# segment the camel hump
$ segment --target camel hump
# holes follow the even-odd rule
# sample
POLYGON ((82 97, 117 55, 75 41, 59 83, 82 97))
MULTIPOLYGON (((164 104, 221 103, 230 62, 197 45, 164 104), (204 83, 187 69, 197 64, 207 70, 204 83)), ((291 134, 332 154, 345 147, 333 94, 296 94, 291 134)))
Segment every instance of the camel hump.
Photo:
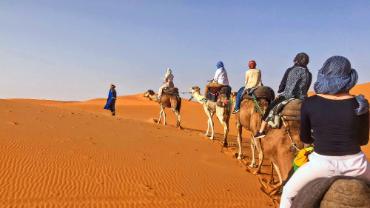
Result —
POLYGON ((322 201, 321 202, 320 207, 326 208, 333 207, 354 207, 358 208, 361 207, 365 208, 366 207, 370 207, 370 188, 366 182, 355 178, 349 179, 339 179, 334 182, 326 193, 322 201))
POLYGON ((304 207, 316 207, 327 208, 332 207, 365 208, 369 207, 370 201, 370 188, 368 184, 364 181, 352 177, 340 176, 329 178, 320 178, 310 182, 304 187, 300 190, 298 194, 294 199, 292 205, 293 208, 304 207))
POLYGON ((177 96, 179 96, 179 92, 178 88, 174 87, 168 87, 163 89, 163 94, 177 96))
POLYGON ((287 120, 300 120, 300 119, 302 100, 298 99, 295 99, 288 102, 284 107, 281 113, 282 116, 287 120))

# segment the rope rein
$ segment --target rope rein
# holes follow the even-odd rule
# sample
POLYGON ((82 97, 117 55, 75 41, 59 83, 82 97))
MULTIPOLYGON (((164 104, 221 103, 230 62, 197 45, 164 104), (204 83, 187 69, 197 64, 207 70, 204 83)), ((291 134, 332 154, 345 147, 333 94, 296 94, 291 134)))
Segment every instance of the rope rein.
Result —
POLYGON ((295 148, 295 150, 299 151, 302 149, 298 148, 298 147, 291 136, 289 125, 286 123, 284 117, 281 117, 281 119, 285 128, 289 139, 290 139, 291 143, 291 147, 295 148))
POLYGON ((258 101, 257 100, 256 96, 253 94, 252 95, 253 101, 255 105, 255 107, 260 114, 263 115, 264 113, 264 112, 261 108, 258 101))

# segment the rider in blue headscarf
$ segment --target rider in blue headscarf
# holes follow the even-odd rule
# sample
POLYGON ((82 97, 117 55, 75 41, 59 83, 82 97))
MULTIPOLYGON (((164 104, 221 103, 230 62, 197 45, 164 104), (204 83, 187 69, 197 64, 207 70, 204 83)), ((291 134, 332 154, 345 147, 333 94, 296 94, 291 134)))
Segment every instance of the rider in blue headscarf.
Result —
POLYGON ((111 85, 108 96, 106 104, 104 108, 104 109, 109 110, 112 112, 112 116, 115 116, 115 104, 117 96, 116 93, 115 86, 116 85, 112 84, 111 85))

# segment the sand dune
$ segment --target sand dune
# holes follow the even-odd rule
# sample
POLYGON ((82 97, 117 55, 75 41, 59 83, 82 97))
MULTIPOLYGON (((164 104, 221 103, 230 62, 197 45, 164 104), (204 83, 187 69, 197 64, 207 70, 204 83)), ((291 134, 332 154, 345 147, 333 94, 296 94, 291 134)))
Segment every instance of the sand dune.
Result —
MULTIPOLYGON (((199 132, 159 126, 151 123, 139 121, 144 115, 134 119, 112 118, 104 111, 88 112, 96 107, 90 101, 84 104, 31 102, 27 100, 0 100, 0 188, 0 207, 24 206, 29 207, 52 206, 111 207, 120 205, 124 207, 267 207, 272 203, 258 189, 257 177, 246 173, 243 167, 231 157, 220 152, 220 148, 200 136, 199 132)), ((149 104, 149 110, 143 112, 137 106, 137 113, 145 114, 151 111, 151 105, 157 111, 156 105, 149 104)), ((138 96, 126 98, 142 100, 138 96)))
MULTIPOLYGON (((257 177, 245 171, 245 167, 231 156, 234 151, 232 147, 225 155, 217 142, 212 143, 202 135, 206 127, 206 118, 200 105, 194 102, 184 101, 182 115, 184 130, 179 130, 173 127, 174 119, 172 112, 168 112, 168 121, 170 125, 166 127, 154 124, 152 119, 157 117, 159 108, 157 104, 146 100, 140 95, 119 97, 117 104, 118 117, 111 117, 108 111, 102 109, 106 99, 96 99, 83 102, 65 102, 23 99, 0 100, 0 207, 35 207, 52 206, 63 207, 67 206, 86 207, 156 207, 271 207, 272 203, 259 189, 257 177)), ((369 99, 370 83, 357 87, 353 92, 366 94, 369 99)), ((235 121, 232 117, 230 142, 232 146, 235 141, 235 121)), ((216 121, 216 131, 221 134, 222 128, 216 121)), ((369 146, 363 149, 370 155, 369 146)))

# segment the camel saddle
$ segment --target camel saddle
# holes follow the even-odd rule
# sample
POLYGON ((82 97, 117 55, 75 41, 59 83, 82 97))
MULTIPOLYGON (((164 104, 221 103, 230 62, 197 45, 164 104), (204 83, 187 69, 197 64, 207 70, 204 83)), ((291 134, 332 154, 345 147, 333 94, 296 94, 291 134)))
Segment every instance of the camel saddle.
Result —
POLYGON ((209 86, 208 89, 208 94, 206 96, 207 99, 211 101, 216 102, 218 101, 219 95, 225 95, 228 101, 230 99, 231 93, 231 88, 230 86, 226 86, 220 85, 222 86, 209 86))
POLYGON ((293 99, 285 105, 281 112, 281 116, 286 120, 290 120, 297 121, 297 120, 299 121, 300 119, 302 100, 298 99, 293 99))
POLYGON ((265 86, 258 86, 258 87, 247 89, 245 89, 242 96, 242 100, 247 99, 265 99, 270 103, 275 98, 275 94, 272 88, 265 86))
POLYGON ((175 96, 179 96, 179 92, 178 88, 172 87, 166 87, 168 88, 164 88, 162 92, 163 94, 175 96))
POLYGON ((298 193, 294 199, 292 203, 292 208, 305 208, 328 207, 335 207, 339 204, 343 205, 343 207, 370 207, 370 185, 364 181, 352 177, 344 176, 336 176, 329 178, 319 178, 312 181, 302 188, 298 193), (335 184, 333 183, 338 182, 335 184))
POLYGON ((281 126, 281 119, 283 119, 286 121, 299 121, 300 119, 300 112, 302 101, 303 100, 292 98, 285 100, 276 105, 269 113, 268 118, 268 123, 270 127, 275 128, 280 128, 281 126))

